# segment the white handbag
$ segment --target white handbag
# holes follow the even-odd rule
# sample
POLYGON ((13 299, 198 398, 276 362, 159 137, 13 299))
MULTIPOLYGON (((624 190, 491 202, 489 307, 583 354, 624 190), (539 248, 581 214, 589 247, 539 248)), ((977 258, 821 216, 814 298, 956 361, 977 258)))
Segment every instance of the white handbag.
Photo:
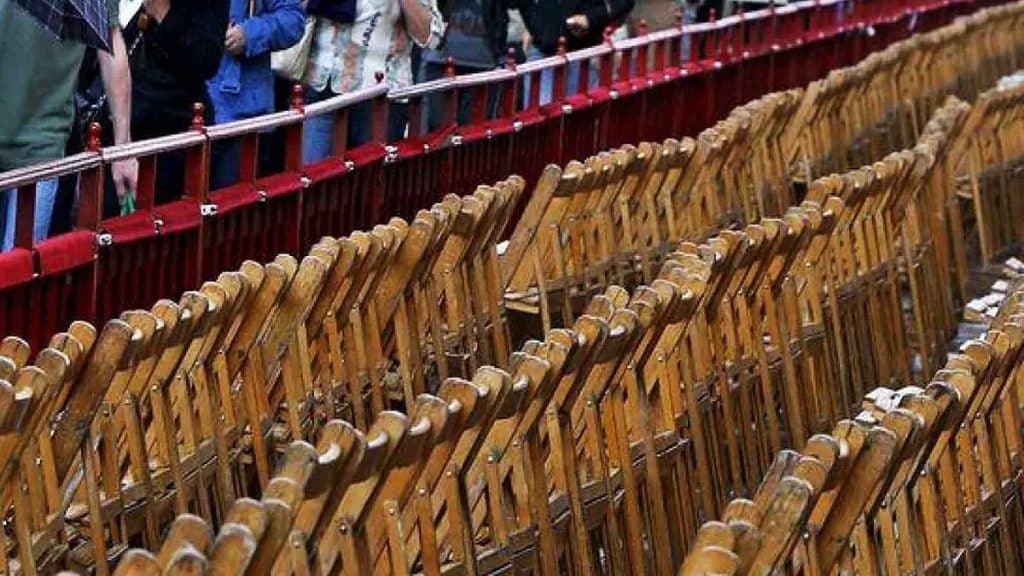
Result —
POLYGON ((300 81, 304 75, 313 41, 313 35, 317 18, 311 16, 307 16, 303 35, 297 43, 289 48, 271 53, 271 68, 280 77, 294 81, 300 81))

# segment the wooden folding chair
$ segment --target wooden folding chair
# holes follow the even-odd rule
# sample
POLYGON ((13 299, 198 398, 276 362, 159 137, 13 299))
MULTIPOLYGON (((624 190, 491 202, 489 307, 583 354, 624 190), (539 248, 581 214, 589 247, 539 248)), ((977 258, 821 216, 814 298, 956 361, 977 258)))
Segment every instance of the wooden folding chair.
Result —
MULTIPOLYGON (((426 571, 433 573, 445 566, 475 573, 476 560, 472 530, 473 524, 466 488, 465 476, 469 462, 477 458, 484 444, 484 439, 496 421, 504 418, 519 405, 526 391, 527 381, 513 382, 509 375, 495 369, 484 367, 477 372, 472 383, 450 379, 443 387, 449 403, 464 397, 473 411, 462 422, 462 434, 456 438, 441 435, 434 449, 425 460, 418 474, 409 478, 409 484, 417 485, 416 496, 407 493, 404 509, 396 502, 396 518, 402 518, 403 533, 388 536, 392 553, 391 562, 406 569, 416 564, 418 555, 426 571), (402 550, 402 554, 394 555, 396 550, 402 550), (430 543, 437 543, 427 548, 423 548, 430 543)), ((376 543, 371 551, 374 563, 379 566, 387 566, 388 560, 380 558, 381 544, 376 543)))
POLYGON ((4 340, 5 364, 10 373, 4 403, 4 433, 0 448, 7 457, 0 481, 4 487, 5 507, 13 502, 18 563, 22 569, 30 572, 51 566, 68 550, 62 535, 63 517, 49 515, 48 510, 59 507, 59 479, 86 439, 79 429, 66 427, 74 421, 87 429, 92 415, 85 412, 93 399, 83 397, 77 392, 83 387, 95 390, 128 362, 142 337, 121 321, 110 321, 98 337, 92 327, 84 323, 74 323, 67 333, 58 334, 51 341, 51 346, 38 353, 34 365, 27 364, 29 353, 27 346, 10 339, 4 340), (50 432, 47 425, 62 408, 69 421, 59 420, 50 432), (38 547, 33 544, 33 533, 40 534, 38 547))
POLYGON ((496 244, 506 225, 522 189, 522 181, 514 178, 493 187, 481 186, 474 194, 461 200, 452 217, 452 231, 443 246, 438 248, 425 272, 426 280, 421 289, 419 299, 423 308, 423 330, 429 331, 437 367, 437 377, 441 382, 451 375, 469 376, 477 366, 500 359, 506 363, 510 344, 501 293, 500 271, 496 259, 496 244))
POLYGON ((548 281, 552 276, 551 264, 561 260, 556 254, 562 250, 560 227, 575 191, 579 186, 585 170, 583 164, 571 161, 563 170, 550 167, 538 183, 537 190, 550 193, 540 195, 528 205, 503 257, 502 267, 506 296, 506 305, 510 310, 533 314, 540 314, 544 333, 550 330, 552 314, 548 291, 557 287, 548 281), (540 205, 545 196, 548 202, 540 205))
POLYGON ((724 518, 728 524, 709 523, 698 534, 694 549, 683 564, 682 573, 698 573, 715 565, 744 574, 786 565, 798 573, 823 573, 836 567, 861 573, 937 573, 941 568, 1012 573, 1021 567, 1009 544, 1020 530, 1020 507, 1013 478, 1019 477, 1020 434, 1013 427, 1019 422, 1020 410, 1011 374, 1019 369, 1023 333, 1012 307, 1020 304, 1013 300, 1001 326, 1007 331, 990 330, 982 340, 967 342, 927 388, 875 389, 866 397, 860 415, 837 424, 832 436, 814 436, 802 455, 782 450, 751 501, 736 500, 727 507, 724 518), (767 507, 766 502, 782 496, 785 477, 800 478, 809 490, 792 502, 812 503, 813 509, 798 504, 794 517, 767 507), (1012 409, 999 400, 1006 397, 1012 409))
POLYGON ((962 139, 951 153, 953 165, 959 166, 957 174, 969 180, 974 214, 982 259, 987 263, 1007 246, 1021 237, 1019 226, 1009 215, 1016 206, 1016 194, 1021 188, 1020 167, 1024 149, 1019 133, 1024 117, 1024 87, 1008 90, 992 90, 981 95, 966 122, 962 139))

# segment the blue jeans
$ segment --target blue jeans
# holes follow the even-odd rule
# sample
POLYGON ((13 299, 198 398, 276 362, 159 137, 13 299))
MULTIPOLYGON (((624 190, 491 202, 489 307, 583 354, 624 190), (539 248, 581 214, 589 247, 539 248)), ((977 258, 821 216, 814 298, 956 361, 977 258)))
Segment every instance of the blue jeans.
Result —
MULTIPOLYGON (((501 91, 496 87, 486 85, 473 89, 460 91, 457 109, 457 123, 464 126, 470 122, 471 110, 476 94, 473 90, 487 90, 485 118, 490 119, 495 118, 501 99, 501 91)), ((437 95, 427 96, 427 112, 424 116, 426 121, 423 127, 425 132, 436 130, 442 126, 444 118, 443 99, 437 95)), ((425 82, 443 78, 445 73, 445 64, 428 61, 423 61, 419 73, 417 82, 425 82)), ((483 71, 480 69, 471 67, 455 66, 456 75, 470 74, 483 71)))
MULTIPOLYGON (((305 122, 303 128, 302 156, 304 165, 321 160, 331 155, 332 151, 333 129, 333 114, 323 114, 308 118, 305 122)), ((308 105, 328 99, 335 95, 328 88, 319 92, 306 87, 303 101, 308 105)), ((352 122, 354 118, 350 117, 349 133, 352 132, 352 122)))
MULTIPOLYGON (((551 102, 553 95, 554 69, 545 69, 540 74, 539 104, 543 105, 551 102)), ((579 61, 570 62, 566 70, 566 95, 576 94, 578 88, 580 72, 579 61)), ((523 89, 523 96, 524 108, 528 108, 531 104, 531 76, 527 75, 524 80, 523 89)), ((598 83, 598 67, 591 61, 588 83, 588 88, 595 88, 598 83)), ((528 62, 549 57, 531 45, 526 55, 528 62)))
MULTIPOLYGON (((551 102, 553 91, 553 70, 549 69, 540 72, 539 104, 544 105, 551 102)), ((528 75, 524 78, 523 89, 523 104, 524 108, 528 108, 531 104, 531 89, 532 75, 528 75)), ((548 57, 535 47, 531 45, 526 54, 527 61, 534 61, 548 57)))
MULTIPOLYGON (((308 164, 326 158, 334 153, 332 145, 333 139, 334 115, 329 113, 308 118, 304 123, 303 134, 303 163, 308 164)), ((347 147, 352 148, 368 143, 373 138, 372 113, 371 102, 362 102, 349 108, 347 132, 347 147)), ((393 104, 389 105, 386 135, 388 143, 404 138, 408 114, 407 105, 393 104)), ((328 99, 336 95, 328 89, 317 91, 307 88, 305 94, 305 103, 310 104, 328 99)))
MULTIPOLYGON (((697 11, 698 5, 684 0, 682 3, 681 10, 684 24, 691 24, 697 21, 697 11)), ((690 59, 691 41, 688 34, 683 34, 680 38, 681 45, 680 58, 681 62, 675 63, 680 65, 686 62, 690 59)))
MULTIPOLYGON (((58 184, 57 179, 40 181, 36 184, 35 197, 35 211, 33 223, 33 241, 40 241, 47 237, 58 184)), ((17 202, 15 189, 0 191, 0 251, 10 250, 14 244, 14 238, 17 202)))

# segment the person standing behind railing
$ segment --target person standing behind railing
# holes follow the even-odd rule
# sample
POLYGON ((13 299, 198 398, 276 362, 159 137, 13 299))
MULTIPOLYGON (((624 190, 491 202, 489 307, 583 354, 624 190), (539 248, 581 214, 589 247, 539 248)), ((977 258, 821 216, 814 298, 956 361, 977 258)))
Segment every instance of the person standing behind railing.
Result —
POLYGON ((726 10, 727 4, 725 0, 701 0, 700 4, 697 10, 696 18, 698 22, 705 22, 710 21, 712 17, 721 18, 727 15, 726 10))
MULTIPOLYGON (((492 70, 505 64, 507 45, 507 32, 509 25, 509 0, 442 0, 438 5, 448 25, 444 40, 440 48, 423 51, 419 81, 424 82, 443 78, 446 72, 446 63, 449 58, 454 62, 454 72, 460 75, 492 70)), ((431 97, 428 106, 428 130, 437 129, 442 122, 442 98, 431 97)), ((473 95, 471 91, 464 91, 460 94, 457 116, 459 123, 465 123, 469 115, 469 110, 473 95)), ((490 90, 487 101, 488 115, 492 114, 497 102, 498 91, 490 90)))
MULTIPOLYGON (((225 47, 225 32, 228 28, 228 0, 145 0, 142 11, 126 26, 126 39, 135 49, 130 60, 133 80, 132 101, 132 132, 136 139, 154 138, 187 131, 192 124, 194 103, 205 104, 204 120, 209 123, 213 117, 213 108, 207 93, 206 81, 217 73, 225 47)), ((156 202, 163 203, 181 199, 184 187, 184 152, 162 153, 157 162, 156 202)), ((109 194, 105 213, 111 214, 109 194)))
MULTIPOLYGON (((566 49, 570 51, 594 46, 603 41, 603 34, 606 27, 620 23, 632 10, 635 0, 515 0, 526 24, 527 32, 523 38, 523 45, 527 60, 536 60, 556 55, 561 37, 566 38, 566 49)), ((553 74, 549 69, 541 74, 540 100, 542 104, 552 101, 553 74)), ((567 93, 576 93, 579 73, 575 62, 567 71, 567 93)), ((528 84, 523 88, 528 106, 530 89, 528 84)), ((590 74, 591 85, 596 84, 596 75, 590 74)))
MULTIPOLYGON (((382 72, 387 86, 393 89, 407 86, 413 83, 411 52, 413 42, 425 48, 436 48, 444 35, 445 24, 434 0, 358 0, 350 22, 340 22, 318 14, 303 82, 306 87, 305 100, 307 104, 375 85, 377 74, 382 72)), ((325 158, 332 153, 333 117, 329 113, 307 119, 303 134, 303 161, 308 163, 325 158)), ((368 142, 372 135, 372 121, 369 103, 355 106, 349 113, 347 143, 351 148, 368 142)), ((399 139, 404 135, 407 115, 401 106, 391 106, 388 118, 387 135, 389 142, 399 139)), ((328 0, 342 3, 346 0, 328 0)))
MULTIPOLYGON (((303 37, 305 15, 298 0, 231 0, 228 26, 224 38, 225 52, 216 75, 207 83, 210 99, 214 108, 214 122, 219 123, 249 118, 274 112, 274 77, 271 67, 271 52, 289 48, 303 37)), ((217 143, 213 149, 211 165, 211 190, 237 182, 239 170, 240 144, 236 139, 217 143)))
MULTIPOLYGON (((692 24, 696 22, 700 8, 705 0, 680 0, 680 16, 684 25, 692 24)), ((689 60, 690 56, 691 43, 688 35, 682 34, 680 37, 681 46, 680 57, 680 62, 675 64, 680 64, 689 60)))
MULTIPOLYGON (((62 158, 74 120, 73 94, 85 52, 85 45, 60 41, 9 0, 0 0, 0 78, 3 82, 2 113, 0 117, 0 172, 62 158)), ((107 0, 107 16, 111 30, 111 52, 98 53, 100 74, 107 94, 114 142, 120 144, 130 141, 129 119, 131 115, 131 81, 125 44, 119 25, 116 0, 107 0)), ((56 179, 42 181, 36 184, 33 235, 35 241, 44 239, 48 234, 57 186, 56 179)), ((15 191, 0 191, 0 250, 8 250, 13 246, 16 215, 15 191)), ((110 168, 114 183, 119 191, 135 187, 138 168, 135 160, 114 163, 110 168)))

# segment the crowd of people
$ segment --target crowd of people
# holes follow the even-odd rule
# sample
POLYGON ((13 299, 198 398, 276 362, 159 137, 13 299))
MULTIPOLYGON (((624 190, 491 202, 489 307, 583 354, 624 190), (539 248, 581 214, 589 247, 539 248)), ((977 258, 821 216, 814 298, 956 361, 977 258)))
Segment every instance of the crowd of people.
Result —
MULTIPOLYGON (((0 0, 0 78, 4 78, 4 112, 0 117, 0 172, 56 159, 85 149, 89 124, 101 123, 103 145, 114 145, 186 131, 193 121, 193 103, 204 103, 206 124, 250 118, 285 107, 291 84, 302 83, 306 104, 376 84, 380 75, 391 89, 443 77, 449 58, 460 75, 504 66, 511 47, 523 61, 555 55, 563 36, 569 50, 598 44, 606 27, 623 24, 635 0, 106 0, 110 50, 87 49, 84 45, 60 40, 40 26, 12 0, 0 0)), ((45 180, 36 185, 33 236, 36 241, 69 228, 76 205, 76 181, 45 180)), ((139 171, 136 160, 114 162, 107 171, 105 217, 131 211, 139 171)), ((307 162, 330 156, 333 134, 331 115, 309 118, 304 129, 303 158, 307 162)), ((214 189, 238 180, 239 144, 219 141, 211 152, 210 184, 214 189)), ((158 163, 157 203, 182 196, 184 154, 162 154, 158 163)), ((17 203, 13 189, 0 191, 0 251, 13 247, 17 203)), ((349 113, 348 146, 358 145, 371 139, 370 109, 356 109, 349 113)), ((408 118, 401 105, 391 105, 386 137, 393 142, 406 134, 408 118)), ((425 117, 428 129, 438 126, 441 108, 432 102, 425 117)), ((541 78, 541 98, 551 98, 551 75, 541 78)), ((457 113, 464 119, 470 104, 464 98, 457 113)), ((691 10, 700 2, 683 2, 691 10)))

